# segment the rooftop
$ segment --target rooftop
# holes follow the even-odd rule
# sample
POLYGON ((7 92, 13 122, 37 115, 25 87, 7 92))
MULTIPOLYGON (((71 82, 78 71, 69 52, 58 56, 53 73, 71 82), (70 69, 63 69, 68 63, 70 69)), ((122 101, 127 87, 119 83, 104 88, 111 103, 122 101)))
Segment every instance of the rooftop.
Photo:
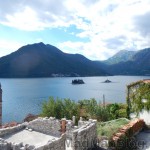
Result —
POLYGON ((133 82, 126 86, 129 88, 132 87, 141 83, 145 83, 146 84, 150 83, 150 79, 143 79, 145 80, 141 80, 134 82, 133 82))
POLYGON ((142 81, 145 83, 150 83, 150 79, 146 79, 142 81))

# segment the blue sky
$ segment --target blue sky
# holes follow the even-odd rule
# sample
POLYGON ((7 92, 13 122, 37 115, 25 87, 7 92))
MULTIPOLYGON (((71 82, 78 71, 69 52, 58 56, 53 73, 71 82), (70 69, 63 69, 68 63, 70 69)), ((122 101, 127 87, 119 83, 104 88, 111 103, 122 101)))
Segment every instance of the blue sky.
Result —
POLYGON ((1 57, 15 51, 23 45, 35 43, 42 42, 53 45, 59 48, 63 51, 69 53, 78 53, 82 54, 88 58, 94 60, 103 60, 108 58, 113 55, 120 50, 138 50, 144 48, 150 47, 150 4, 150 0, 125 0, 123 1, 117 0, 52 0, 6 0, 1 2, 0 9, 0 57, 1 57))

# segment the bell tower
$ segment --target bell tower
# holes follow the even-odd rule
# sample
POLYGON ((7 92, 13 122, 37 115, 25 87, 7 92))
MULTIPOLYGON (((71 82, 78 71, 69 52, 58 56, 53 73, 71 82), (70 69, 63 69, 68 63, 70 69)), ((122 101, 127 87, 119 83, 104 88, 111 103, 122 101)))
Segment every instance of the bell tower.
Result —
POLYGON ((0 85, 0 128, 2 125, 2 95, 1 82, 0 85))

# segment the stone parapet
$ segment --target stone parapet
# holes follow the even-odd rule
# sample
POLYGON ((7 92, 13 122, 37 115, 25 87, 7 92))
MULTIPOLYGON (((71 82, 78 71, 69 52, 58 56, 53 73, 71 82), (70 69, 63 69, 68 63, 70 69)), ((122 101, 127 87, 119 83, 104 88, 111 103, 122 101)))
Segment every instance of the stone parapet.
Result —
POLYGON ((61 137, 55 140, 55 139, 48 141, 48 143, 46 145, 42 146, 36 148, 36 150, 65 150, 66 148, 65 147, 66 135, 64 134, 62 134, 61 137))
POLYGON ((6 135, 15 133, 25 128, 27 128, 25 127, 29 124, 25 122, 26 123, 18 124, 17 126, 5 128, 0 129, 0 137, 6 136, 6 135))
POLYGON ((82 117, 79 122, 79 126, 75 126, 73 121, 71 120, 64 120, 66 119, 59 120, 52 117, 49 118, 38 118, 32 121, 23 123, 13 127, 4 128, 0 129, 0 150, 65 150, 66 148, 66 142, 68 137, 70 138, 70 142, 69 145, 71 145, 72 150, 86 150, 93 147, 96 141, 97 134, 96 133, 96 125, 97 121, 95 120, 90 119, 89 121, 82 121, 82 117), (6 136, 10 134, 10 136, 24 129, 26 129, 25 128, 32 132, 33 131, 41 132, 41 133, 53 136, 55 137, 48 141, 47 142, 47 143, 38 147, 34 145, 24 144, 23 142, 17 143, 8 142, 8 141, 3 139, 5 135, 6 136))
POLYGON ((126 125, 119 129, 117 133, 114 134, 110 140, 110 147, 116 147, 114 148, 118 149, 118 145, 120 149, 124 147, 127 142, 131 142, 130 141, 129 139, 135 135, 145 127, 145 123, 144 120, 140 119, 135 119, 131 121, 126 125))
POLYGON ((27 126, 27 128, 31 129, 35 131, 50 135, 59 136, 61 135, 60 129, 61 131, 61 125, 59 120, 52 117, 49 118, 38 118, 30 122, 29 123, 27 126))
POLYGON ((97 136, 96 129, 96 125, 97 121, 96 120, 92 120, 90 119, 89 121, 85 121, 83 126, 81 126, 77 129, 72 132, 72 149, 75 150, 86 150, 91 148, 94 147, 96 140, 97 136))

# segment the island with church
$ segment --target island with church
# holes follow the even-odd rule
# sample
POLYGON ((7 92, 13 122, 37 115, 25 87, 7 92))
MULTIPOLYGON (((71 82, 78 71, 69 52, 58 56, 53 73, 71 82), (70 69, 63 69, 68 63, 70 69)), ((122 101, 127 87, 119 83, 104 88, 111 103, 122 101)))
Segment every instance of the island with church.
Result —
POLYGON ((85 82, 81 79, 74 79, 76 80, 72 80, 72 84, 85 84, 85 82))

